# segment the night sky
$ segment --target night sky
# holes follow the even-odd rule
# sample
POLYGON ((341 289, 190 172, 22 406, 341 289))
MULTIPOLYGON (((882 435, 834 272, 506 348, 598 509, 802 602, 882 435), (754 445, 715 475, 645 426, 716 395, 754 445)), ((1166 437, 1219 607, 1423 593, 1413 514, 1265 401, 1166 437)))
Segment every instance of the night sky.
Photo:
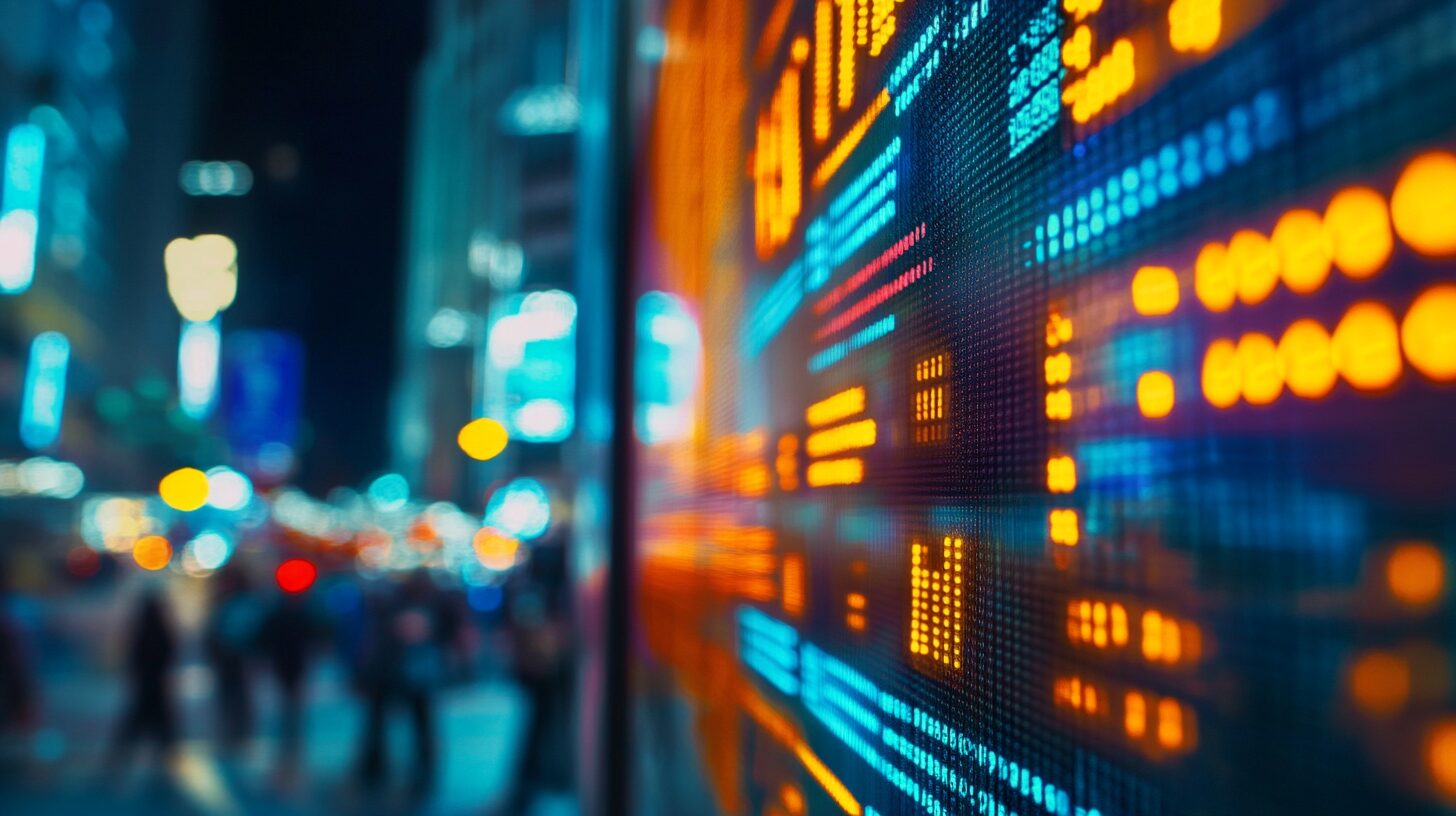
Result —
POLYGON ((306 346, 304 410, 312 438, 304 449, 300 485, 318 495, 338 485, 358 485, 386 466, 388 398, 395 365, 395 340, 404 219, 403 203, 413 78, 422 53, 427 2, 299 2, 295 0, 216 0, 202 36, 195 159, 243 160, 255 171, 256 185, 246 198, 194 199, 192 228, 234 235, 239 246, 239 299, 224 317, 224 328, 277 328, 298 332, 306 346))

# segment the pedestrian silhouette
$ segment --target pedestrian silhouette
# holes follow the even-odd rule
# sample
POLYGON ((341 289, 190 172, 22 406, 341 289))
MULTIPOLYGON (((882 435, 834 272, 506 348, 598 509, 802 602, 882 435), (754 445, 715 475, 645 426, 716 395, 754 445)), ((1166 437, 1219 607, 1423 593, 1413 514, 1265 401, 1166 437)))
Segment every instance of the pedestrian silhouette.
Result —
POLYGON ((254 709, 251 670, 251 660, 257 644, 262 615, 260 603, 245 572, 235 565, 229 565, 215 576, 213 601, 205 632, 205 646, 216 684, 220 743, 227 749, 239 749, 253 735, 254 709))
POLYGON ((386 721, 390 711, 400 707, 408 712, 414 733, 417 760, 411 786, 416 795, 424 795, 433 785, 438 754, 435 735, 434 710, 436 693, 443 683, 447 644, 453 640, 451 615, 428 573, 420 569, 409 576, 392 598, 377 604, 371 625, 363 676, 366 711, 365 739, 360 764, 360 776, 367 786, 382 783, 386 769, 385 742, 386 721))
POLYGON ((570 661, 570 629, 563 550, 558 546, 538 545, 528 562, 517 569, 508 586, 507 606, 513 674, 528 698, 528 722, 520 744, 517 768, 511 779, 511 788, 503 800, 502 814, 527 813, 532 799, 541 791, 568 786, 570 748, 565 744, 571 686, 570 661))
POLYGON ((0 564, 0 737, 13 729, 18 737, 26 736, 37 724, 39 705, 30 643, 20 622, 13 613, 5 571, 0 564))
POLYGON ((149 590, 140 597, 134 614, 127 646, 125 669, 128 691, 128 704, 116 731, 111 750, 111 764, 115 766, 126 759, 136 747, 150 742, 164 756, 170 753, 176 741, 177 729, 171 675, 176 657, 176 637, 159 591, 149 590))
POLYGON ((315 620, 305 595, 300 593, 287 593, 280 597, 265 622, 262 634, 264 652, 279 689, 281 705, 279 771, 285 778, 291 777, 298 767, 303 726, 305 682, 315 643, 315 620))

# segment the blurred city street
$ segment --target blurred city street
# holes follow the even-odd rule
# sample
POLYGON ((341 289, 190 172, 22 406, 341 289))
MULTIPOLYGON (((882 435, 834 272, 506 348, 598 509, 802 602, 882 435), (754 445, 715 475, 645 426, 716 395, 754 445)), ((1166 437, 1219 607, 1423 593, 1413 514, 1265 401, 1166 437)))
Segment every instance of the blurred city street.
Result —
MULTIPOLYGON (((301 4, 269 0, 0 0, 0 813, 295 813, 545 814, 578 812, 578 676, 587 669, 574 606, 600 554, 577 561, 576 532, 600 523, 600 485, 588 486, 578 434, 577 120, 575 0, 301 4)), ((586 295, 609 285, 597 274, 586 295)))
MULTIPOLYGON (((301 762, 280 766, 279 702, 276 690, 260 678, 257 702, 258 735, 234 751, 221 749, 212 737, 217 729, 214 680, 205 663, 189 659, 176 672, 182 727, 176 757, 164 762, 150 755, 113 768, 106 755, 124 706, 124 689, 104 666, 116 656, 84 645, 113 643, 117 609, 105 598, 70 598, 31 605, 27 612, 49 637, 37 677, 44 690, 40 728, 24 743, 6 742, 0 760, 0 799, 11 813, 92 813, 103 800, 107 814, 353 813, 402 812, 445 815, 490 812, 482 803, 498 803, 519 760, 519 747, 527 714, 522 693, 499 675, 457 685, 440 695, 440 741, 447 747, 432 791, 419 797, 405 785, 402 767, 397 784, 386 783, 377 790, 361 786, 355 772, 364 716, 359 698, 337 660, 322 661, 309 679, 301 762)), ((569 796, 546 794, 536 799, 530 812, 543 815, 574 812, 569 796)), ((395 728, 389 739, 389 752, 400 766, 409 764, 413 748, 405 728, 395 728)))

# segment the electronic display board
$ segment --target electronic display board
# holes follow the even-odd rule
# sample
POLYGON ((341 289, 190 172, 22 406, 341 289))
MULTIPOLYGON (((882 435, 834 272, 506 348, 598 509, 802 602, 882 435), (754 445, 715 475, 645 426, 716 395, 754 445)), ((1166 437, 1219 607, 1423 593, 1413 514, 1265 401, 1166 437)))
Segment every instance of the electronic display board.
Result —
POLYGON ((631 733, 634 813, 1096 815, 1437 813, 1456 806, 1456 658, 1448 559, 1456 549, 1456 2, 1423 0, 642 0, 633 41, 640 134, 632 215, 637 357, 631 733))

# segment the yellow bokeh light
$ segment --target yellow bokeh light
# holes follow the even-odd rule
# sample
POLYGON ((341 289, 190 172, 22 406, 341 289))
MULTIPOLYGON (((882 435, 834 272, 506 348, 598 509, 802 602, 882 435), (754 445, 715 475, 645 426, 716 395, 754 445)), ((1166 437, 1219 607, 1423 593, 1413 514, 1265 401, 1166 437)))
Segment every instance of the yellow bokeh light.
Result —
POLYGON ((1295 321, 1285 332, 1279 343, 1278 351, 1283 367, 1285 381, 1291 392, 1306 399, 1319 399, 1330 393, 1338 377, 1333 361, 1329 333, 1316 321, 1307 318, 1295 321))
POLYGON ((1069 547, 1077 546, 1080 540, 1080 524, 1077 510, 1066 508, 1050 510, 1048 521, 1049 525, 1049 537, 1053 543, 1069 547))
POLYGON ((1139 409, 1143 416, 1154 419, 1166 417, 1174 407, 1175 399, 1174 381, 1166 372, 1152 371, 1142 374, 1137 383, 1137 400, 1139 409))
POLYGON ((517 539, 491 527, 482 527, 473 536, 472 545, 478 559, 482 565, 489 569, 501 571, 511 568, 516 563, 521 543, 517 539))
POLYGON ((184 512, 189 512, 199 509, 207 502, 209 494, 209 484, 206 474, 195 468, 182 468, 168 474, 159 483, 158 491, 161 498, 169 507, 184 512))
POLYGON ((1173 0, 1168 9, 1169 40, 1174 49, 1181 52, 1207 53, 1218 42, 1222 26, 1222 0, 1173 0))
POLYGON ((1062 60, 1064 65, 1074 70, 1081 71, 1089 67, 1091 63, 1092 35, 1089 26, 1084 24, 1078 26, 1071 37, 1067 38, 1062 47, 1062 60))
POLYGON ((1071 419, 1073 412, 1073 404, 1071 394, 1067 389, 1061 388, 1049 392, 1046 396, 1046 415, 1048 419, 1056 421, 1065 421, 1071 419))
POLYGON ((1388 208, 1384 199, 1378 192, 1366 187, 1349 187, 1337 193, 1326 208, 1324 224, 1334 263, 1347 277, 1361 279, 1373 276, 1385 265, 1393 249, 1393 239, 1388 208))
POLYGON ((864 478, 864 460, 857 457, 849 457, 817 461, 810 464, 806 471, 805 478, 810 487, 819 487, 855 484, 862 482, 864 478))
POLYGON ((1167 267, 1155 266, 1144 266, 1135 273, 1132 284, 1132 298, 1135 310, 1140 314, 1147 316, 1165 315, 1171 313, 1179 303, 1180 297, 1178 280, 1173 270, 1167 267))
POLYGON ((1276 224, 1271 237, 1272 242, 1279 257, 1281 277, 1287 288, 1299 294, 1312 293, 1322 286, 1328 278, 1332 264, 1332 249, 1320 215, 1308 209, 1296 209, 1285 213, 1276 224))
POLYGON ((1183 747, 1185 738, 1184 710, 1177 701, 1171 698, 1163 698, 1158 704, 1158 723, 1157 736, 1159 745, 1168 749, 1175 749, 1183 747))
POLYGON ((854 415, 865 410, 866 400, 866 392, 864 386, 857 386, 837 393, 808 407, 805 414, 806 422, 812 427, 820 427, 854 415))
POLYGON ((1135 739, 1141 739, 1146 733, 1147 714, 1146 707, 1146 699, 1142 693, 1134 691, 1128 691, 1124 699, 1124 728, 1127 735, 1135 739))
POLYGON ((1456 379, 1456 284, 1439 284, 1424 291, 1417 297, 1407 313, 1401 327, 1401 342, 1406 356, 1412 366, 1433 380, 1446 381, 1456 379))
POLYGON ((1217 408, 1224 409, 1229 408, 1237 403, 1242 391, 1242 379, 1239 361, 1235 344, 1227 339, 1219 339, 1210 344, 1205 355, 1202 369, 1201 382, 1204 395, 1210 404, 1217 408))
POLYGON ((172 555, 172 549, 168 540, 161 536, 151 535, 138 539, 135 543, 132 550, 133 559, 141 567, 149 571, 157 571, 165 568, 170 562, 172 555))
POLYGON ((1048 460, 1047 469, 1047 480, 1048 490, 1053 493, 1069 493, 1075 489, 1077 482, 1076 467, 1075 462, 1071 456, 1062 455, 1052 457, 1048 460))
POLYGON ((1456 156, 1444 151, 1431 151, 1413 159, 1398 180, 1391 199, 1391 215, 1396 231, 1405 242, 1424 256, 1444 257, 1456 254, 1456 156))
POLYGON ((1353 386, 1360 390, 1375 391, 1389 387, 1398 379, 1402 368, 1401 350, 1396 321, 1388 308, 1376 302, 1366 301, 1353 305, 1335 328, 1332 340, 1332 356, 1336 370, 1353 386))
POLYGON ((1214 242, 1205 245, 1200 252, 1195 263, 1195 293, 1199 300, 1210 312, 1225 312, 1233 305, 1237 291, 1237 283, 1233 266, 1229 263, 1228 250, 1224 245, 1214 242))
POLYGON ((457 442, 462 451, 471 458, 480 461, 487 461, 500 454, 507 445, 509 438, 506 428, 496 420, 488 418, 480 418, 467 423, 458 433, 457 442))
POLYGON ((1280 273, 1280 258, 1273 245, 1264 235, 1256 231, 1247 229, 1236 232, 1228 244, 1227 257, 1235 279, 1238 299, 1246 305, 1255 305, 1267 299, 1278 284, 1280 273))
POLYGON ((1069 381, 1072 373, 1072 358, 1067 352, 1059 352, 1046 358, 1044 365, 1045 381, 1050 385, 1060 385, 1069 381))
POLYGON ((811 457, 823 457, 851 450, 872 446, 877 440, 877 422, 872 419, 862 419, 810 434, 805 441, 805 451, 811 457))
POLYGON ((1266 405, 1275 401, 1282 392, 1284 384, 1283 364, 1274 341, 1266 335, 1259 333, 1249 333, 1241 337, 1236 348, 1242 381, 1241 392, 1245 400, 1252 405, 1266 405))
POLYGON ((1412 606, 1423 606, 1431 603, 1439 598, 1444 588, 1444 560, 1439 550, 1431 543, 1415 541, 1399 544, 1391 552, 1385 564, 1385 579, 1390 592, 1398 600, 1412 606))
POLYGON ((1056 313, 1049 314, 1046 330, 1046 342, 1048 347, 1056 347, 1071 341, 1073 337, 1073 322, 1068 318, 1056 313))

